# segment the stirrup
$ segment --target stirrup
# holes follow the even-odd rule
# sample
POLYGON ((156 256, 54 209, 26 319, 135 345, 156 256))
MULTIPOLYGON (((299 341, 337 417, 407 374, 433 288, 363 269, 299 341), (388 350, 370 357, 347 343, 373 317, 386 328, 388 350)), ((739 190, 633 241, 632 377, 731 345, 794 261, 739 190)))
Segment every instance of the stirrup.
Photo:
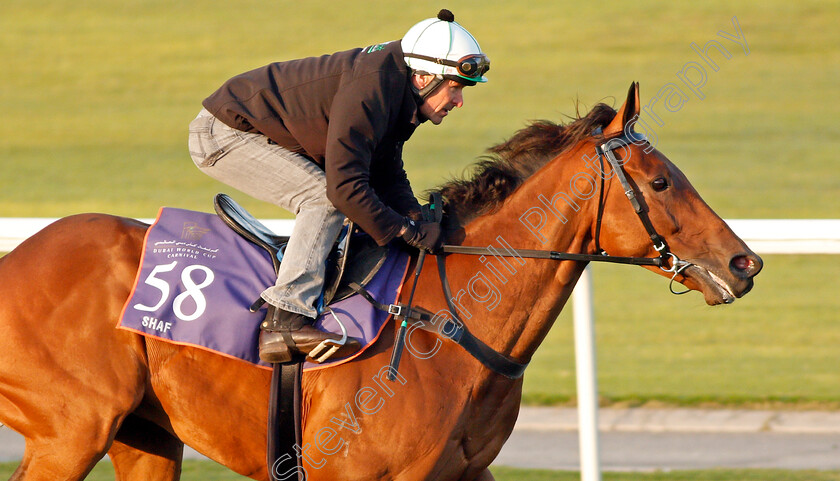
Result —
POLYGON ((342 338, 337 341, 328 339, 323 341, 317 346, 309 352, 309 356, 315 363, 322 363, 329 359, 334 354, 343 346, 345 345, 348 339, 346 328, 332 309, 327 308, 330 313, 339 325, 342 332, 342 338), (324 350, 327 351, 322 354, 320 353, 324 350))

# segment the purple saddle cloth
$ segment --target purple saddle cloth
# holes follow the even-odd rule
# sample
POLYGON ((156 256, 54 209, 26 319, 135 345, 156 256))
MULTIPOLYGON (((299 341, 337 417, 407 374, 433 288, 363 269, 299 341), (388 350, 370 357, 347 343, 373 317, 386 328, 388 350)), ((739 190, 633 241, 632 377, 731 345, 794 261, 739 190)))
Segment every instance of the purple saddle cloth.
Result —
MULTIPOLYGON (((274 284, 276 278, 269 253, 238 235, 214 214, 163 207, 146 235, 141 262, 132 292, 123 309, 118 327, 169 342, 202 348, 270 369, 271 365, 260 361, 258 354, 259 325, 266 315, 266 306, 253 314, 248 309, 264 289, 274 284)), ((340 319, 349 336, 359 339, 364 347, 358 355, 321 364, 306 363, 304 369, 322 368, 345 362, 357 356, 375 341, 390 315, 375 308, 358 294, 329 305, 316 321, 317 328, 341 334, 341 329, 329 309, 340 319)), ((408 263, 408 254, 392 248, 384 264, 366 287, 378 302, 386 304, 396 303, 408 263)))

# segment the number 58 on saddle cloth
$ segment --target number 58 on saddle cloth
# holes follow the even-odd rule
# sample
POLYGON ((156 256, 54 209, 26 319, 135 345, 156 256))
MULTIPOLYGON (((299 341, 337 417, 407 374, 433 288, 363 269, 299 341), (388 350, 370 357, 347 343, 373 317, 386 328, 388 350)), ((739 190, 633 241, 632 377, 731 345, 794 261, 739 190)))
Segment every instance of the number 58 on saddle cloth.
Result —
MULTIPOLYGON (((132 292, 123 308, 118 327, 169 342, 206 349, 269 369, 271 365, 260 361, 257 349, 259 326, 265 315, 265 307, 254 313, 248 309, 262 291, 276 281, 272 259, 267 251, 243 238, 213 214, 163 207, 155 222, 147 231, 141 262, 132 292)), ((341 334, 342 330, 332 314, 339 318, 348 336, 360 339, 364 348, 354 356, 322 364, 305 364, 304 369, 326 368, 347 361, 357 356, 375 341, 390 315, 377 309, 359 295, 354 295, 329 305, 331 312, 322 312, 316 323, 317 328, 341 334)), ((365 287, 377 301, 385 304, 396 303, 408 264, 408 254, 391 247, 382 266, 365 287)))

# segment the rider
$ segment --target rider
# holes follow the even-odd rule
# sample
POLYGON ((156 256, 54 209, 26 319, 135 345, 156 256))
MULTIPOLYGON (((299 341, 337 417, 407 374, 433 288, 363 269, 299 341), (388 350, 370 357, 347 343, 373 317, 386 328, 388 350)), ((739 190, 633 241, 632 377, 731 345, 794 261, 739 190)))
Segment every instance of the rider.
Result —
MULTIPOLYGON (((307 354, 325 340, 338 340, 341 336, 314 328, 317 301, 325 283, 325 262, 347 216, 382 246, 398 236, 413 247, 434 252, 442 243, 439 224, 419 222, 420 209, 403 168, 402 145, 426 119, 437 126, 453 108, 463 106, 462 88, 484 81, 490 63, 471 34, 457 23, 449 10, 441 10, 437 18, 426 19, 413 26, 402 40, 317 57, 274 63, 233 77, 202 102, 204 108, 190 125, 189 150, 195 164, 206 174, 252 196, 287 209, 296 215, 296 220, 275 284, 260 295, 270 306, 259 336, 260 358, 267 362, 287 362, 295 354, 307 354)), ((351 339, 333 355, 344 358, 360 350, 359 340, 351 339)))

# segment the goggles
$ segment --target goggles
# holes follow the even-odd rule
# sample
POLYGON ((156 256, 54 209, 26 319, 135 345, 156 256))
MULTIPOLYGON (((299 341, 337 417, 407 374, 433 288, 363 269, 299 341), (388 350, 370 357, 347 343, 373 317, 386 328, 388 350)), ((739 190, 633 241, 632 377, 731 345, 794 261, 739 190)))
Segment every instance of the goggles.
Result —
POLYGON ((404 56, 432 62, 442 65, 453 67, 457 69, 459 75, 470 80, 476 80, 481 78, 490 68, 490 60, 485 54, 474 54, 468 55, 456 61, 411 53, 404 53, 404 56))

